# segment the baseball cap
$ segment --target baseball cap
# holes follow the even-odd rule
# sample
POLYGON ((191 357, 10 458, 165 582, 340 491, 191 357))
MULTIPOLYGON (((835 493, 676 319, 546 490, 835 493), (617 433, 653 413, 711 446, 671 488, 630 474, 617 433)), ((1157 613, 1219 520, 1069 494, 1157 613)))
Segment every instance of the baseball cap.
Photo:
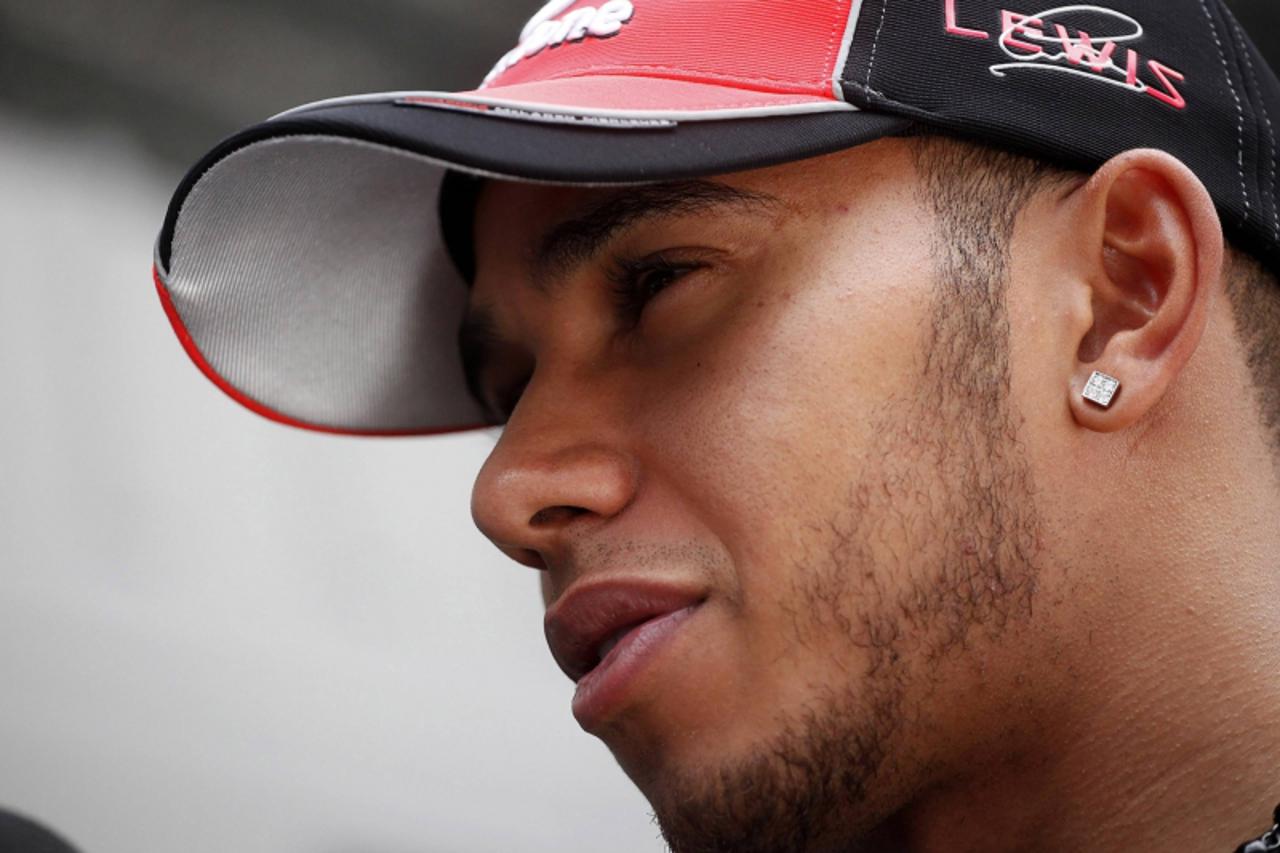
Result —
POLYGON ((921 128, 979 141, 1086 171, 1132 147, 1162 148, 1186 163, 1209 189, 1229 237, 1274 269, 1280 268, 1280 218, 1276 190, 1280 82, 1221 0, 1126 0, 1057 6, 1025 0, 554 0, 538 11, 478 88, 463 92, 407 91, 338 98, 299 106, 220 142, 189 171, 170 204, 155 251, 154 278, 165 310, 186 351, 208 377, 236 400, 267 418, 314 430, 359 435, 425 435, 482 427, 489 419, 467 387, 458 340, 472 263, 468 232, 476 184, 486 179, 612 187, 721 175, 813 157, 921 128))

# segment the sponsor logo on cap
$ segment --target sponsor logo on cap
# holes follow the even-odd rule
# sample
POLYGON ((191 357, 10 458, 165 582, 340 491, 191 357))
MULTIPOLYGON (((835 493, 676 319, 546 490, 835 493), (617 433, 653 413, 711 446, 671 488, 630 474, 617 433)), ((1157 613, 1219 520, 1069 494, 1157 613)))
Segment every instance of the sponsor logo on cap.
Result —
MULTIPOLYGON (((1034 14, 1002 9, 997 44, 1008 60, 991 65, 989 70, 997 77, 1004 77, 1010 72, 1050 72, 1095 80, 1147 95, 1175 109, 1185 109, 1187 103, 1179 88, 1186 76, 1167 64, 1141 55, 1133 45, 1144 37, 1144 26, 1131 16, 1099 5, 1063 5, 1034 14)), ((962 25, 956 0, 945 0, 945 32, 952 37, 991 40, 989 31, 962 25)))
POLYGON ((631 0, 609 0, 598 6, 581 6, 566 13, 579 0, 550 0, 526 25, 522 31, 519 44, 504 56, 483 80, 482 87, 490 85, 495 79, 516 64, 549 48, 559 47, 567 42, 580 42, 588 38, 602 39, 617 35, 636 13, 631 0))

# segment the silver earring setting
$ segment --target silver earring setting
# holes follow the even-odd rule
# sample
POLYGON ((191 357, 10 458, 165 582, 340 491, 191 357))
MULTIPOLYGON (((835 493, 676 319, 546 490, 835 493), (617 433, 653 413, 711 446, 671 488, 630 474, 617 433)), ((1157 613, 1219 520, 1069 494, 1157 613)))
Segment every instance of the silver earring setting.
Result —
POLYGON ((1103 408, 1108 408, 1119 389, 1120 383, 1118 379, 1101 372, 1095 371, 1088 380, 1083 392, 1083 398, 1095 403, 1103 408))

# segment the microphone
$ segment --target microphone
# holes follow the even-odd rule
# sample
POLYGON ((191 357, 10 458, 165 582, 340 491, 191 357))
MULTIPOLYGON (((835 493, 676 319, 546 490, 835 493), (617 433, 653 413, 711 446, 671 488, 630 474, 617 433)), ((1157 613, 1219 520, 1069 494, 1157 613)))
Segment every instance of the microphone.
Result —
POLYGON ((1273 853, 1280 850, 1280 805, 1277 805, 1274 815, 1276 825, 1257 840, 1241 845, 1235 853, 1273 853))
POLYGON ((0 808, 0 853, 80 853, 71 844, 50 830, 31 819, 0 808))

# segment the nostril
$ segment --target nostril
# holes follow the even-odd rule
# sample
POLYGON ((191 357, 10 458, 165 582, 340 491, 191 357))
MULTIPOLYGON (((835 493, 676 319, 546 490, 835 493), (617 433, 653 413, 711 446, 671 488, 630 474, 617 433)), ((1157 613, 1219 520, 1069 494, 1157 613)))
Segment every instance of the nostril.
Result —
POLYGON ((590 511, 583 508, 570 506, 555 506, 541 509, 529 519, 529 526, 534 528, 560 525, 590 511))

